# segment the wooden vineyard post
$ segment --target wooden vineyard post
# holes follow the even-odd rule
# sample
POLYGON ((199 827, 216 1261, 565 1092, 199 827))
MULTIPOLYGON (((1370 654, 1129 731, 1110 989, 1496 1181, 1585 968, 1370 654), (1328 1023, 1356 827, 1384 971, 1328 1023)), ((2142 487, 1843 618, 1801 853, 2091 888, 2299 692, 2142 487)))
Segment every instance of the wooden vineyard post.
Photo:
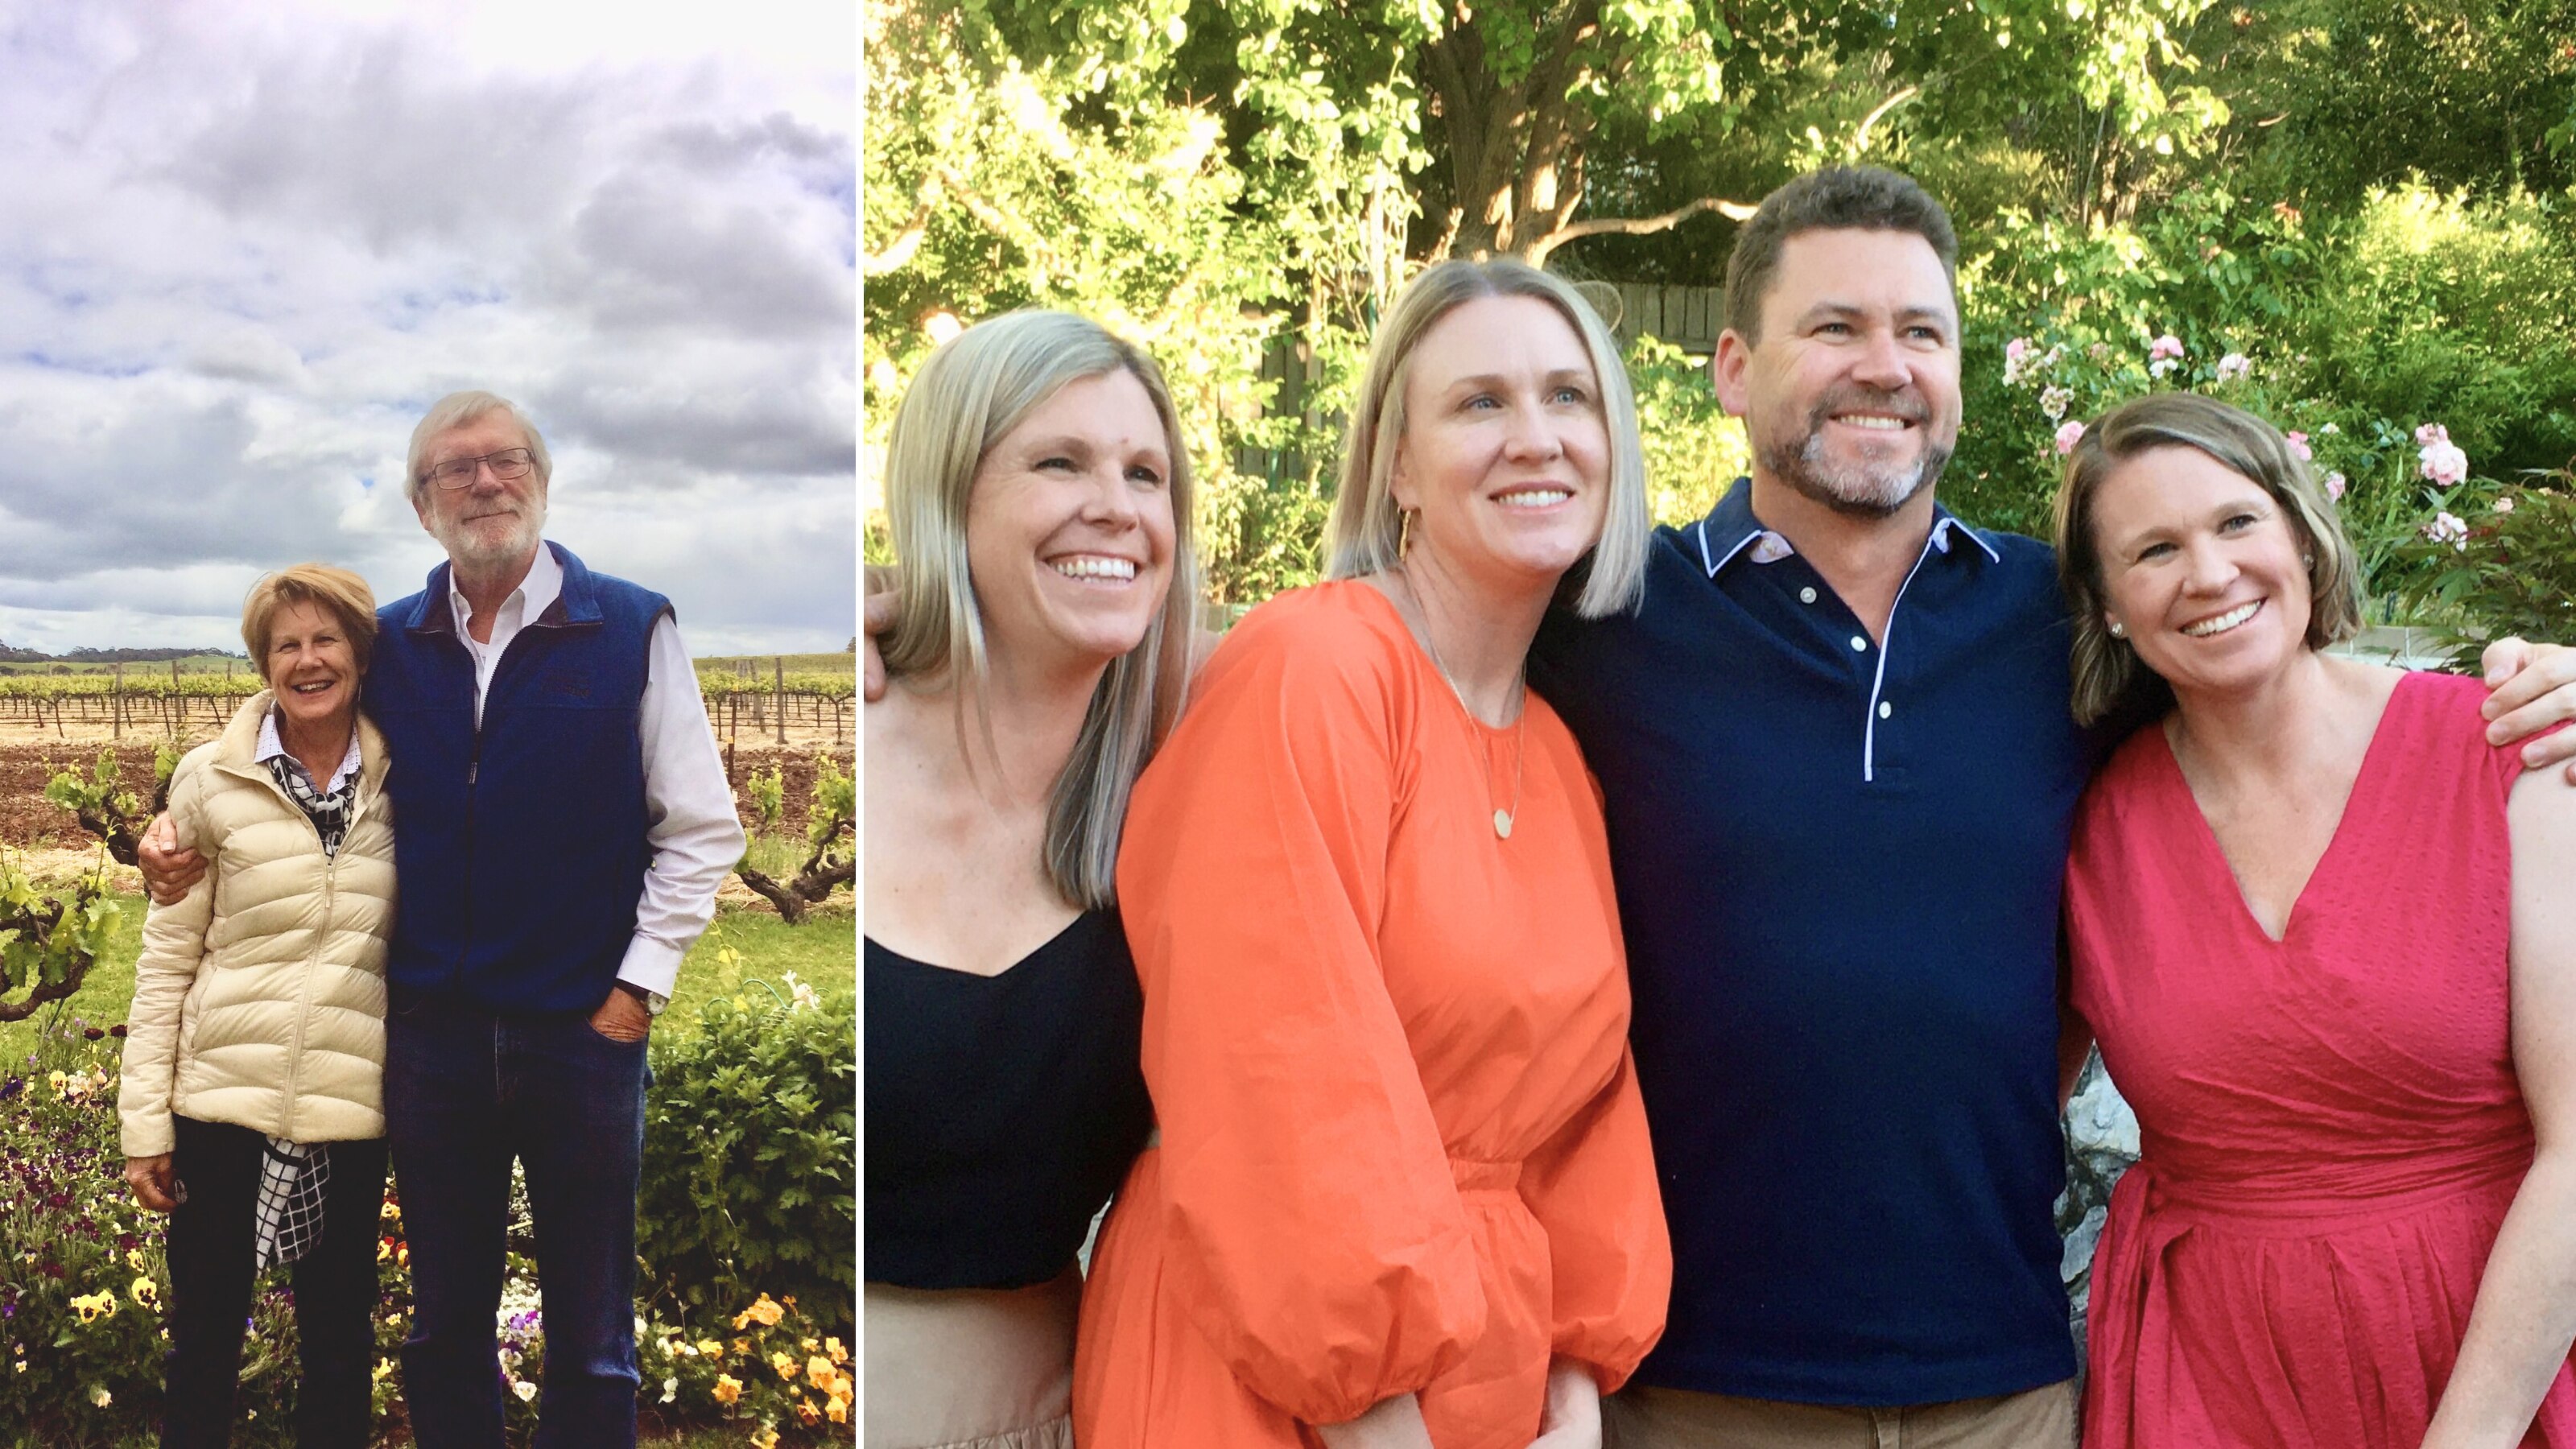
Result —
POLYGON ((774 684, 776 695, 777 714, 775 742, 782 747, 787 744, 786 726, 787 720, 787 704, 783 678, 783 657, 774 657, 774 684))
POLYGON ((112 727, 112 738, 121 739, 123 722, 122 705, 123 692, 122 687, 123 669, 121 660, 113 664, 110 708, 112 727))

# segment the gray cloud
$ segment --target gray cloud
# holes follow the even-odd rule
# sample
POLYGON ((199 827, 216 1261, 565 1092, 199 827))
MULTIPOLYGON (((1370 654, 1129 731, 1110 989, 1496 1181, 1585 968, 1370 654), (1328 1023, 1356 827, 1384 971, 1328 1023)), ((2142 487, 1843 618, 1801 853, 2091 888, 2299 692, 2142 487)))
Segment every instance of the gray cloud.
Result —
POLYGON ((388 596, 411 591, 438 554, 400 497, 401 454, 421 408, 456 387, 491 387, 529 405, 559 454, 553 535, 612 573, 624 567, 681 602, 693 645, 749 649, 839 647, 855 608, 853 156, 848 75, 804 57, 838 57, 831 6, 814 11, 822 42, 806 45, 788 11, 745 44, 738 14, 640 21, 634 35, 594 36, 579 19, 462 0, 421 21, 332 15, 325 0, 231 12, 142 0, 67 8, 0 0, 0 190, 0 565, 0 639, 47 646, 223 642, 242 588, 262 570, 308 557, 349 563, 388 596))

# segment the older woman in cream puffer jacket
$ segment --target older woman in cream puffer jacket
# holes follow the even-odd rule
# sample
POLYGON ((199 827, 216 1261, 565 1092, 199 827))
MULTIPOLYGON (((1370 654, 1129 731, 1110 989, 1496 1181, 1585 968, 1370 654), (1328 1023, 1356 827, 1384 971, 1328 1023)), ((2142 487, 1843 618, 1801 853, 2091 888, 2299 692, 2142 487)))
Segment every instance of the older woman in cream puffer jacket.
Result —
POLYGON ((169 1301, 161 1449, 223 1449, 233 1426, 244 1328, 259 1271, 291 1263, 300 1365, 296 1439, 299 1449, 361 1449, 373 1440, 372 1379, 379 1218, 387 1165, 382 1093, 386 1006, 385 959, 396 906, 393 818, 385 741, 357 712, 376 629, 373 595, 354 572, 307 563, 262 578, 245 602, 243 639, 269 686, 243 706, 217 740, 188 753, 173 776, 168 819, 179 841, 204 855, 210 867, 180 900, 147 914, 121 1075, 119 1108, 127 1179, 143 1207, 168 1214, 169 1301))
POLYGON ((147 919, 121 1074, 121 1135, 126 1156, 141 1157, 172 1151, 172 1115, 230 1123, 302 1144, 382 1137, 381 1089, 386 995, 383 968, 396 900, 392 804, 381 792, 387 761, 383 739, 363 717, 357 727, 362 764, 351 826, 335 857, 316 849, 314 827, 253 756, 273 696, 264 690, 240 709, 220 739, 190 751, 174 772, 168 811, 180 842, 205 854, 213 866, 177 905, 152 909, 147 919))

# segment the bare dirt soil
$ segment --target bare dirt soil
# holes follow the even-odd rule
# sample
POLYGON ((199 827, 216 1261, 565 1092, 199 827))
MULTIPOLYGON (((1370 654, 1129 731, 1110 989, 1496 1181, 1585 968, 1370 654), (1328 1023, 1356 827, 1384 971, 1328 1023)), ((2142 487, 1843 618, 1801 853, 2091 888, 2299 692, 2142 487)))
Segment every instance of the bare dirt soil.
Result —
MULTIPOLYGON (((19 850, 32 874, 48 876, 86 869, 95 847, 69 813, 43 798, 43 786, 56 770, 68 767, 87 775, 102 748, 113 749, 125 787, 147 799, 153 782, 153 738, 129 731, 122 743, 109 740, 103 731, 95 739, 33 742, 30 736, 14 731, 0 736, 0 844, 19 850)), ((829 755, 844 771, 855 769, 854 751, 846 743, 834 748, 826 730, 816 739, 800 741, 792 728, 789 747, 780 748, 768 737, 718 742, 736 791, 737 809, 749 820, 749 805, 741 786, 751 775, 777 766, 785 779, 783 832, 794 838, 803 836, 818 754, 829 755)), ((726 890, 757 900, 729 877, 726 890)))

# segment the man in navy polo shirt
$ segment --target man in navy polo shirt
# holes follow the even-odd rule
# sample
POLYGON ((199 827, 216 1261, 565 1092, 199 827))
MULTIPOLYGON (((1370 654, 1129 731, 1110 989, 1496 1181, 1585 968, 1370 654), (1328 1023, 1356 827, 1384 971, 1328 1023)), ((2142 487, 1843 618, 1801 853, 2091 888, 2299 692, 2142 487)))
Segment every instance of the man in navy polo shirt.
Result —
POLYGON ((1671 1228, 1676 1277, 1666 1335, 1604 1417, 1613 1446, 2073 1445, 2075 1365, 2052 1208, 2062 1184, 2056 934, 2071 811, 2101 748, 2070 721, 2066 618, 2048 546, 1971 528, 1938 506, 1933 487, 1961 426, 1959 327, 1949 218, 1914 182, 1882 170, 1836 168, 1775 191, 1739 235, 1726 277, 1730 320, 1713 369, 1723 403, 1746 422, 1755 465, 1702 521, 1658 532, 1640 612, 1592 622, 1553 612, 1534 645, 1529 676, 1574 730, 1602 786, 1634 995, 1633 1041, 1671 1228))

